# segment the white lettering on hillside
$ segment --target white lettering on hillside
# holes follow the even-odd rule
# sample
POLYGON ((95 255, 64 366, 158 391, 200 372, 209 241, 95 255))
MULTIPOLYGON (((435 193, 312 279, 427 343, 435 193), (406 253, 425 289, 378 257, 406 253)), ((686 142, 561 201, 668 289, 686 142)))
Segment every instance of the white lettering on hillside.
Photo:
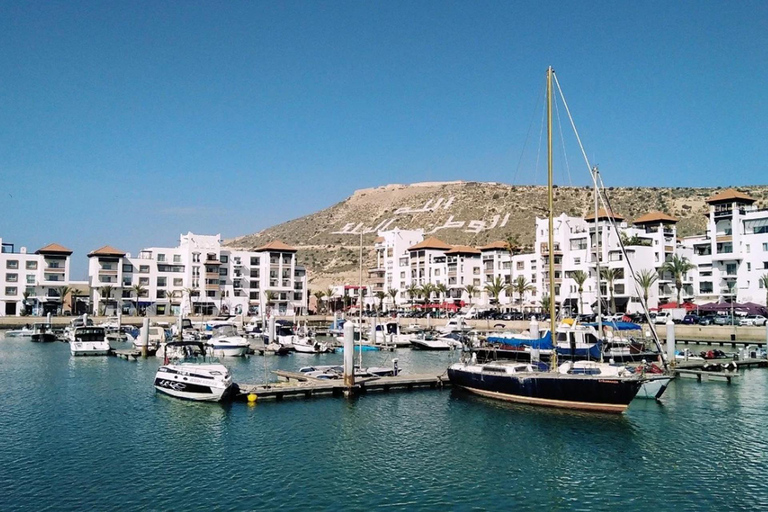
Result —
MULTIPOLYGON (((509 220, 510 214, 506 213, 502 219, 501 215, 493 215, 489 221, 484 219, 464 221, 462 220, 455 220, 453 215, 449 216, 447 220, 441 225, 435 227, 430 230, 425 230, 425 234, 433 234, 442 230, 454 230, 464 228, 463 232, 476 234, 482 232, 505 227, 509 220)), ((396 218, 388 218, 378 223, 376 226, 365 226, 363 222, 357 223, 347 223, 339 230, 330 232, 330 234, 345 235, 357 235, 375 233, 386 230, 395 222, 396 218)))
POLYGON ((442 197, 435 199, 429 199, 422 208, 403 207, 399 208, 394 211, 394 215, 408 214, 412 214, 428 212, 433 212, 441 208, 444 210, 448 210, 453 203, 455 197, 451 196, 446 202, 442 197))

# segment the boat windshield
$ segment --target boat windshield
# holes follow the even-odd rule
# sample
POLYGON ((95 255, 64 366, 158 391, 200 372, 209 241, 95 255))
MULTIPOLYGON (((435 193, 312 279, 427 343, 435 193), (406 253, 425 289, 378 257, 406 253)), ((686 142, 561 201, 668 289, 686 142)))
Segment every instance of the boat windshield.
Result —
POLYGON ((213 336, 218 337, 237 336, 237 331, 233 325, 219 325, 213 329, 213 336))
POLYGON ((83 328, 78 328, 75 332, 74 336, 76 341, 87 342, 103 342, 105 338, 105 331, 103 328, 91 327, 85 327, 83 328))

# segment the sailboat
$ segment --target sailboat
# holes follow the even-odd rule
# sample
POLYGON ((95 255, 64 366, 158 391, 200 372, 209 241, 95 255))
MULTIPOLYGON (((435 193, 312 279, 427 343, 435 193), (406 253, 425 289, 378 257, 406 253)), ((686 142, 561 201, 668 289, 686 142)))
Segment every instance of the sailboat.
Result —
MULTIPOLYGON (((612 413, 624 413, 645 381, 654 379, 621 366, 581 362, 567 361, 558 367, 556 351, 551 357, 549 366, 542 363, 496 362, 478 364, 474 358, 466 359, 449 367, 447 372, 452 385, 482 396, 508 401, 541 406, 612 413)), ((554 247, 552 125, 552 86, 554 71, 550 66, 547 71, 547 125, 549 248, 554 247)), ((549 309, 550 333, 556 333, 556 321, 554 279, 554 250, 549 251, 549 309)))

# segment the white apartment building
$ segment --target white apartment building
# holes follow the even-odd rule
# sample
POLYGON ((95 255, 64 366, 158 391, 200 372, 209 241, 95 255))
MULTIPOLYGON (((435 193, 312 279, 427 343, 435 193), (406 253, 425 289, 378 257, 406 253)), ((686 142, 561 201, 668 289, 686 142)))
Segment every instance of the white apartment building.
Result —
MULTIPOLYGON (((404 291, 411 283, 411 271, 409 257, 409 248, 424 240, 423 230, 403 230, 396 228, 392 230, 379 232, 374 244, 376 262, 375 267, 369 269, 368 274, 372 296, 381 291, 388 294, 390 290, 399 290, 398 303, 403 303, 404 291)), ((391 297, 384 302, 392 305, 391 297)))
POLYGON ((766 303, 766 291, 760 279, 768 273, 768 210, 758 209, 754 198, 733 189, 727 189, 716 194, 706 200, 709 206, 707 234, 685 238, 683 243, 692 253, 692 262, 697 265, 694 274, 694 285, 697 303, 735 299, 736 302, 747 302, 766 303))
POLYGON ((222 246, 220 235, 198 235, 191 232, 181 236, 178 247, 157 247, 142 249, 136 257, 107 245, 89 254, 89 278, 95 311, 104 314, 114 314, 118 309, 124 313, 146 312, 157 315, 199 314, 212 315, 221 313, 259 315, 264 313, 268 304, 279 315, 305 312, 307 307, 307 278, 305 269, 296 263, 296 250, 279 241, 271 242, 253 251, 248 251, 222 246))
POLYGON ((58 308, 62 306, 62 300, 67 298, 59 296, 61 287, 70 286, 70 259, 72 251, 58 244, 49 244, 33 253, 29 253, 25 247, 16 248, 15 244, 4 242, 0 237, 0 316, 19 316, 24 310, 29 314, 44 315, 50 312, 55 313, 58 308))

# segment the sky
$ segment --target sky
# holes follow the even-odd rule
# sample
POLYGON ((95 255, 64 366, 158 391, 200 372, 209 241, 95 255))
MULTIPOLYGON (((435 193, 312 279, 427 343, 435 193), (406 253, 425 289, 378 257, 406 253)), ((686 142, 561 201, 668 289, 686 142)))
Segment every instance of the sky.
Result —
MULTIPOLYGON (((359 189, 393 183, 453 180, 492 181, 514 184, 545 184, 541 139, 544 77, 548 65, 554 67, 591 163, 599 165, 607 186, 729 186, 764 184, 768 163, 768 106, 764 91, 768 76, 768 3, 764 2, 386 1, 1 2, 0 13, 0 239, 34 250, 54 240, 74 250, 72 279, 86 279, 87 252, 106 244, 134 253, 143 247, 177 245, 179 233, 221 234, 223 238, 244 235, 328 207, 359 189)), ((586 186, 590 177, 560 106, 556 142, 556 182, 586 186)))

